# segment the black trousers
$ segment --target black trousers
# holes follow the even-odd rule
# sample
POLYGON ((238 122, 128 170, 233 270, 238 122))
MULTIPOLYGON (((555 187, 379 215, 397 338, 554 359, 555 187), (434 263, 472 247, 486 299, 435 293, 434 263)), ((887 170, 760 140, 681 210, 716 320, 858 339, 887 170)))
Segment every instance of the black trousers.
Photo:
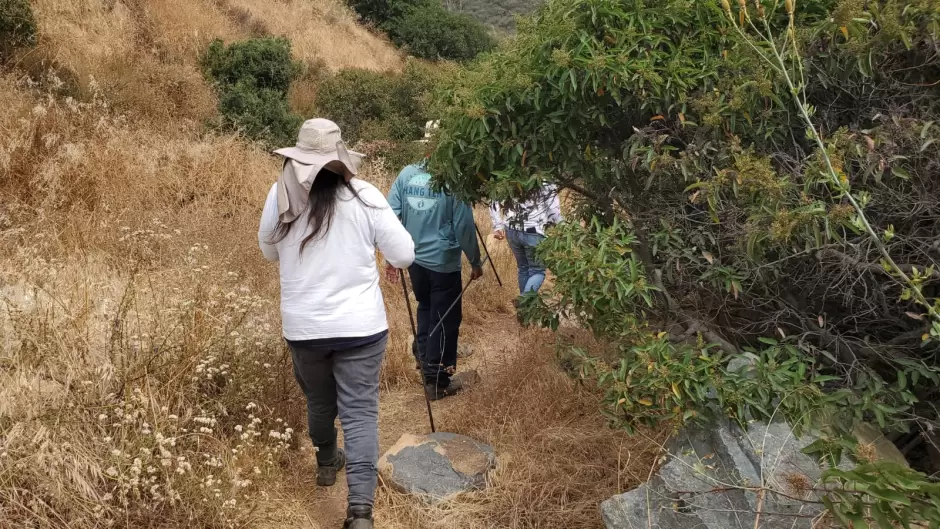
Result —
POLYGON ((425 384, 435 384, 440 387, 447 387, 456 368, 459 330, 462 319, 462 300, 457 301, 451 312, 447 313, 449 307, 460 298, 462 277, 460 272, 446 273, 435 272, 418 265, 412 265, 409 270, 413 290, 418 303, 417 316, 418 335, 415 353, 421 364, 425 384), (439 325, 446 312, 443 323, 439 325))

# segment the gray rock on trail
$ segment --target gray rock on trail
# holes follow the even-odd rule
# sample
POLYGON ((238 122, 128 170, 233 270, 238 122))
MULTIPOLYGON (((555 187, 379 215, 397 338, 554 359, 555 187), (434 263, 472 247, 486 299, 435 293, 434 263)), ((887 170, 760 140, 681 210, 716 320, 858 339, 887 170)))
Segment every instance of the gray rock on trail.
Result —
POLYGON ((464 390, 469 389, 480 383, 481 379, 479 372, 475 369, 469 369, 456 373, 451 380, 457 382, 464 390))
POLYGON ((745 432, 735 424, 727 423, 706 428, 684 429, 670 444, 666 462, 650 482, 624 494, 614 496, 601 504, 601 514, 607 529, 786 529, 812 529, 814 517, 823 512, 820 504, 801 501, 818 502, 820 496, 807 490, 818 486, 823 470, 813 458, 802 453, 803 449, 818 438, 809 434, 797 439, 788 424, 782 422, 770 424, 755 422, 745 432))
POLYGON ((414 495, 429 503, 435 503, 446 500, 459 493, 485 488, 487 475, 496 466, 496 455, 491 447, 464 436, 448 433, 436 433, 424 436, 405 434, 379 461, 379 471, 385 483, 403 492, 414 495))

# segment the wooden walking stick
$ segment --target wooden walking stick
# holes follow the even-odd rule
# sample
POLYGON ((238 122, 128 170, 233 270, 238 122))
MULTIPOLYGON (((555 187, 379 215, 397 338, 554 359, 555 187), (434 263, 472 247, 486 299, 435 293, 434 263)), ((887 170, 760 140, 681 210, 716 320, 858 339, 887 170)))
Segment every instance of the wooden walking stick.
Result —
MULTIPOLYGON (((415 345, 417 347, 418 338, 416 325, 412 308, 411 306, 406 283, 404 271, 400 269, 399 272, 400 279, 402 286, 404 298, 407 307, 415 345)), ((432 433, 436 433, 436 429, 430 400, 425 390, 424 393, 431 430, 432 433)), ((423 380, 423 371, 421 375, 423 380)), ((424 384, 422 384, 423 389, 424 384)))

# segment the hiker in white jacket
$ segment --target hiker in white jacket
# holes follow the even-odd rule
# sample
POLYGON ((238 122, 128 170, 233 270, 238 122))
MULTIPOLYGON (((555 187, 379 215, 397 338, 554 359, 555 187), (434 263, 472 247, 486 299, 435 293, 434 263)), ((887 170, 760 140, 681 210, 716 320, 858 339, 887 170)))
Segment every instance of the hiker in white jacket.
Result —
POLYGON ((544 238, 547 228, 562 221, 558 192, 554 185, 546 185, 541 188, 536 196, 521 204, 516 204, 511 208, 504 208, 495 202, 491 207, 490 211, 495 238, 499 240, 507 239, 517 263, 520 294, 539 290, 545 278, 545 266, 536 256, 535 249, 544 238))
POLYGON ((381 193, 373 185, 355 178, 363 156, 346 150, 338 125, 326 119, 313 119, 303 124, 296 147, 275 151, 285 157, 282 174, 267 196, 259 229, 259 244, 266 259, 279 262, 283 335, 291 350, 296 380, 306 396, 309 434, 317 450, 317 484, 332 487, 340 470, 346 468, 349 493, 346 529, 372 529, 374 494, 377 483, 379 376, 388 336, 388 328, 375 253, 381 251, 386 261, 398 269, 408 268, 415 259, 414 243, 381 193), (338 414, 343 429, 345 450, 339 448, 334 422, 338 414))

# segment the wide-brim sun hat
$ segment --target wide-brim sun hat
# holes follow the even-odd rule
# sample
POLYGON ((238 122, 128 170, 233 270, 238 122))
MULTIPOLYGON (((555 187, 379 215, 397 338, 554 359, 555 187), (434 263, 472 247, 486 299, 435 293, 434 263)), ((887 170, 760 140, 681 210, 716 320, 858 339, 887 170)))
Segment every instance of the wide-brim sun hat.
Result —
POLYGON ((306 121, 302 126, 295 146, 274 150, 275 153, 310 167, 310 174, 315 175, 324 168, 345 176, 347 181, 357 175, 364 159, 365 155, 348 149, 343 141, 340 128, 336 123, 326 119, 317 118, 306 121))
POLYGON ((307 210, 310 191, 314 181, 324 168, 344 177, 347 182, 357 175, 365 156, 361 154, 347 149, 338 125, 330 120, 317 118, 305 122, 301 128, 296 145, 292 147, 279 149, 273 152, 286 158, 277 186, 277 201, 279 220, 283 223, 291 223, 307 210))

